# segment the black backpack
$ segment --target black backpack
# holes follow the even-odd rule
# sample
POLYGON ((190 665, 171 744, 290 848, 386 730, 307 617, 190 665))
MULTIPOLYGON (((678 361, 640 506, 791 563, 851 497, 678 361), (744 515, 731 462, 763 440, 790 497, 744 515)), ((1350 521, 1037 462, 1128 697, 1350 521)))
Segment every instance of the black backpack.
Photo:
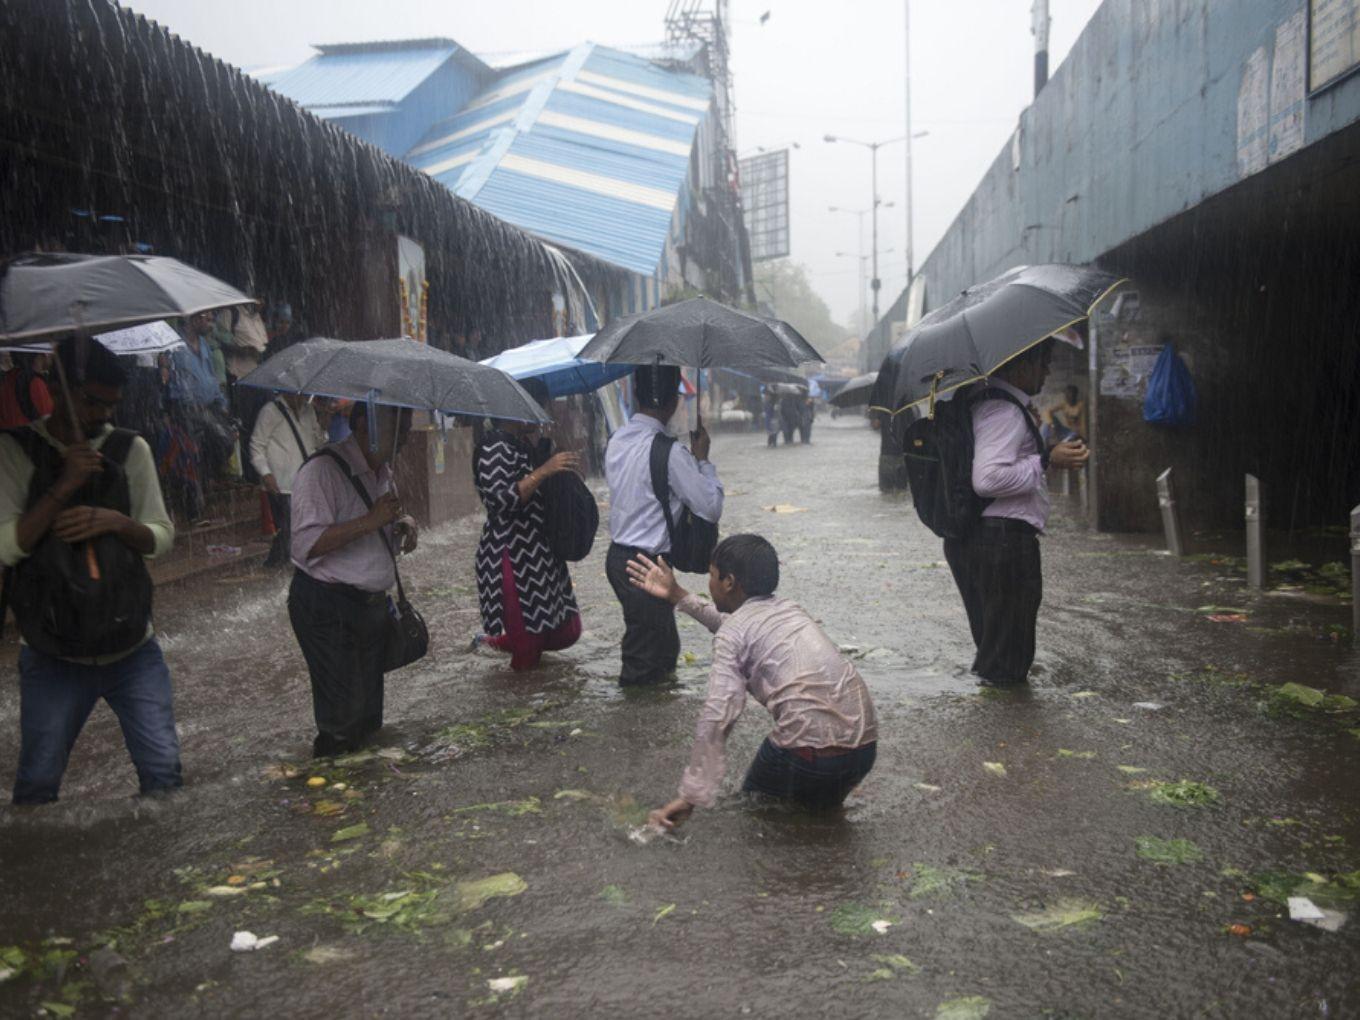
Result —
POLYGON ((659 433, 653 440, 650 450, 650 471, 654 495, 661 505, 671 546, 668 561, 673 569, 691 573, 707 573, 713 552, 718 542, 718 526, 702 518, 682 503, 679 521, 675 521, 670 508, 669 453, 676 440, 671 436, 659 433))
POLYGON ((935 402, 928 413, 914 420, 906 427, 902 443, 904 461, 914 506, 921 521, 940 538, 961 539, 970 533, 991 500, 978 496, 972 485, 974 450, 973 409, 985 400, 1003 400, 1020 408, 1042 455, 1044 443, 1026 407, 1013 395, 1001 389, 984 387, 959 393, 952 400, 935 402))
MULTIPOLYGON (((544 538, 552 552, 564 562, 578 562, 586 558, 591 552, 600 521, 598 503, 581 477, 572 470, 560 472, 546 479, 537 490, 544 497, 544 538)), ((538 444, 531 459, 536 467, 546 462, 552 454, 551 442, 545 439, 538 444)))
MULTIPOLYGON (((7 581, 15 617, 23 640, 36 651, 61 658, 91 658, 129 651, 143 641, 151 618, 153 585, 143 556, 111 533, 72 546, 48 531, 27 557, 10 570, 7 581), (98 570, 90 570, 91 556, 98 570)), ((114 428, 100 448, 104 469, 89 479, 70 502, 71 506, 105 507, 130 515, 131 502, 125 462, 137 432, 114 428)), ((62 455, 37 432, 27 428, 6 433, 17 441, 35 467, 26 500, 29 509, 52 487, 62 470, 62 455)))

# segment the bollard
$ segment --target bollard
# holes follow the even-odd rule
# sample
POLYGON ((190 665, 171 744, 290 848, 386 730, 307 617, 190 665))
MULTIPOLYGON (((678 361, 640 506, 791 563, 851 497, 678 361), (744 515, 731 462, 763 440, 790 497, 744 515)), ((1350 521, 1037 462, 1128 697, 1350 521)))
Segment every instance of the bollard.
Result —
POLYGON ((1356 506, 1350 513, 1350 533, 1352 600, 1353 615, 1352 636, 1355 646, 1360 648, 1360 506, 1356 506))
POLYGON ((1182 526, 1175 495, 1172 470, 1168 467, 1156 480, 1158 503, 1161 513, 1168 551, 1175 556, 1180 557, 1185 555, 1182 526))
POLYGON ((1261 483, 1256 476, 1247 473, 1245 483, 1245 514, 1247 557, 1247 578, 1250 586, 1257 589, 1264 589, 1266 578, 1264 535, 1264 515, 1262 503, 1261 483))

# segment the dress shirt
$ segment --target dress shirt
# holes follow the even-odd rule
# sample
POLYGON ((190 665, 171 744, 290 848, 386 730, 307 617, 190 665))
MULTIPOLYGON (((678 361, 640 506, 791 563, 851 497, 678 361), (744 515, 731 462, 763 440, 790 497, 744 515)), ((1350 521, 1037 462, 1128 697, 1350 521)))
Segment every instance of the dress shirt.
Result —
MULTIPOLYGON (((993 500, 983 511, 983 517, 1013 518, 1026 522, 1042 532, 1045 528, 1050 504, 1041 452, 1026 420, 1029 413, 1004 400, 982 400, 973 406, 974 450, 972 485, 978 496, 993 500)), ((1025 406, 1030 398, 1016 387, 997 379, 991 379, 989 386, 1009 392, 1025 406)))
POLYGON ((252 431, 249 446, 251 464, 261 478, 272 473, 281 493, 291 493, 294 476, 305 458, 299 447, 293 431, 295 426, 308 455, 324 444, 325 439, 318 424, 311 403, 304 404, 302 411, 296 415, 282 400, 275 400, 261 408, 252 431))
MULTIPOLYGON (((670 542, 662 509, 654 494, 650 469, 650 452, 654 437, 666 431, 663 424, 649 415, 637 413, 609 440, 605 460, 605 473, 610 492, 610 532, 614 543, 660 553, 670 551, 670 542)), ((721 517, 724 495, 715 467, 707 461, 698 462, 686 447, 677 442, 671 446, 668 463, 672 518, 677 522, 683 505, 705 520, 716 524, 721 517)))
POLYGON ((171 354, 173 371, 170 382, 170 396, 175 402, 196 404, 204 407, 219 404, 225 407, 226 401, 217 374, 213 347, 206 338, 200 338, 197 354, 187 345, 175 349, 171 354))
MULTIPOLYGON (((361 518, 368 510, 351 482, 330 456, 314 456, 297 473, 293 481, 291 504, 291 559, 296 567, 320 582, 345 584, 370 592, 385 592, 395 585, 395 565, 381 535, 377 531, 367 534, 318 558, 308 559, 308 554, 327 527, 361 518)), ((339 453, 374 502, 384 493, 395 490, 390 466, 383 464, 376 473, 369 467, 354 435, 327 447, 339 453)), ((391 525, 384 528, 389 542, 396 542, 391 525)))
POLYGON ((781 748, 856 748, 877 740, 876 715, 869 692, 856 668, 799 605, 775 596, 751 598, 732 614, 725 614, 693 595, 687 595, 677 607, 715 633, 713 660, 706 699, 699 716, 691 759, 679 785, 679 797, 701 807, 713 806, 725 769, 725 741, 746 703, 748 693, 769 710, 775 725, 768 738, 781 748))

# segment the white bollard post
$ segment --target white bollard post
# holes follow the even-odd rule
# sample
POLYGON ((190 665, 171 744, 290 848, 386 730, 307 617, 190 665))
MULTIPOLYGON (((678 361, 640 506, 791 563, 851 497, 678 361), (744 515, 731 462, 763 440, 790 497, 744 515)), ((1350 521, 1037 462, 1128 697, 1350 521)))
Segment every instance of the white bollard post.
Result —
POLYGON ((1265 587, 1266 575, 1264 536, 1264 515, 1261 483, 1255 475, 1247 474, 1245 484, 1245 512, 1248 582, 1250 586, 1259 590, 1265 587))
POLYGON ((1185 555, 1185 551, 1181 521, 1175 495, 1172 468, 1167 468, 1156 480, 1159 506, 1162 518, 1168 551, 1175 556, 1180 557, 1185 555))
POLYGON ((1353 613, 1352 630, 1353 643, 1360 649, 1360 506, 1356 506, 1350 513, 1350 533, 1352 600, 1353 613))

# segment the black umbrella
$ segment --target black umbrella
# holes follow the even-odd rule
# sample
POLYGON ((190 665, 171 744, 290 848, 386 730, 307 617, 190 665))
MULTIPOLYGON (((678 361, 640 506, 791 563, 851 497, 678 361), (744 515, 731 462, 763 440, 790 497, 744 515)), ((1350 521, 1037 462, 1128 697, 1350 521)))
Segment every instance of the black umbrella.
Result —
POLYGON ((796 368, 805 363, 825 361, 794 328, 786 323, 733 309, 704 297, 697 297, 617 320, 602 328, 578 355, 584 360, 633 364, 662 364, 698 368, 723 368, 751 371, 771 367, 796 368))
POLYGON ((867 404, 871 393, 879 376, 879 372, 869 372, 850 379, 841 386, 830 399, 831 404, 840 408, 849 408, 867 404))
POLYGON ((376 404, 438 412, 548 424, 552 420, 518 383, 501 370, 474 362, 409 339, 374 340, 348 342, 321 337, 296 344, 269 358, 238 383, 273 390, 367 401, 376 404))
POLYGON ((103 332, 127 326, 253 302, 251 298, 226 283, 171 258, 158 256, 53 253, 22 255, 9 262, 0 281, 0 339, 11 342, 28 338, 50 337, 73 333, 103 332))
POLYGON ((961 387, 984 378, 1040 342, 1086 320, 1099 302, 1124 280, 1095 268, 1060 264, 1017 267, 988 282, 969 289, 922 319, 884 360, 873 402, 877 409, 895 412, 936 397, 946 399, 961 387))

